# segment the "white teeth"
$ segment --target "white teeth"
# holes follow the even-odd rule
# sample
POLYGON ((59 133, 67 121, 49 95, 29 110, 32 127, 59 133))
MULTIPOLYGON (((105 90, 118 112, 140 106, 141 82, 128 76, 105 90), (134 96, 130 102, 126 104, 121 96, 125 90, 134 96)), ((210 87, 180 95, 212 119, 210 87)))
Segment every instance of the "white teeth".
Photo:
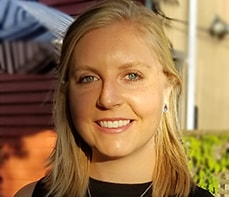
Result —
POLYGON ((98 122, 101 127, 110 128, 116 128, 120 127, 125 126, 130 123, 130 120, 119 120, 115 121, 100 121, 98 122))

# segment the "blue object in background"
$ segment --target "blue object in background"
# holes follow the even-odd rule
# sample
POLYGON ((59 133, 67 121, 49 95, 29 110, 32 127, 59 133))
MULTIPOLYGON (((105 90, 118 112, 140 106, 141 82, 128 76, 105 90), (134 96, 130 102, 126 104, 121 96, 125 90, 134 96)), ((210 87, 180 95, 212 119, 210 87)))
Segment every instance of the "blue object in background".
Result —
POLYGON ((0 73, 4 74, 25 73, 37 73, 50 71, 56 58, 59 54, 59 45, 67 29, 74 19, 70 16, 58 10, 35 1, 13 0, 0 0, 0 73))
POLYGON ((5 0, 0 0, 0 41, 6 41, 31 40, 41 42, 49 42, 56 38, 60 40, 64 33, 73 20, 74 19, 70 16, 55 9, 34 1, 5 0))

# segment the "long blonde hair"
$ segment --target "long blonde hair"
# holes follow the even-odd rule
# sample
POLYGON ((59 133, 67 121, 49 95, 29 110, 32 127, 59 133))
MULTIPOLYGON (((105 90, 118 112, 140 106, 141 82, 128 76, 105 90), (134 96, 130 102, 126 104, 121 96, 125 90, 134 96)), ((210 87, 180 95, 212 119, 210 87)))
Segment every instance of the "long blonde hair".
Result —
POLYGON ((89 169, 91 154, 90 148, 81 138, 73 127, 71 117, 69 113, 68 94, 69 67, 72 54, 74 48, 82 37, 87 33, 95 29, 104 27, 117 22, 127 21, 138 30, 149 45, 158 60, 163 67, 164 72, 173 87, 170 97, 169 104, 169 111, 163 115, 161 125, 157 132, 155 139, 156 147, 156 161, 155 168, 152 179, 153 183, 153 197, 166 197, 170 196, 187 197, 192 186, 192 180, 188 168, 185 153, 181 142, 177 119, 177 100, 181 87, 181 80, 175 68, 170 49, 170 44, 163 31, 163 20, 145 6, 130 0, 106 0, 85 12, 70 26, 64 38, 60 60, 58 82, 55 103, 55 114, 57 137, 56 146, 50 158, 49 170, 45 179, 45 183, 49 191, 48 195, 59 197, 67 196, 82 197, 85 195, 88 186, 89 178, 89 169))

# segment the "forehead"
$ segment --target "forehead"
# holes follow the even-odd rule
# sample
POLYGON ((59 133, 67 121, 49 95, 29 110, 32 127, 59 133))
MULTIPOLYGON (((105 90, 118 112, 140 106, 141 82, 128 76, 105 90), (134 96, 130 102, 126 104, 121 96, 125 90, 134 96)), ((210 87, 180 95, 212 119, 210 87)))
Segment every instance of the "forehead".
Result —
POLYGON ((77 43, 75 47, 73 52, 72 61, 81 62, 82 59, 90 61, 90 57, 98 57, 103 56, 100 58, 105 58, 108 53, 112 54, 112 57, 119 56, 126 56, 127 59, 132 57, 139 58, 140 61, 147 56, 151 58, 152 61, 157 59, 153 50, 150 44, 146 39, 144 35, 133 25, 125 22, 126 23, 117 23, 104 27, 93 30, 84 35, 77 43))
POLYGON ((111 24, 98 28, 92 29, 82 36, 77 43, 76 46, 80 43, 80 44, 86 40, 89 42, 91 41, 91 45, 98 40, 102 40, 105 41, 100 44, 102 44, 106 43, 108 41, 117 41, 121 40, 122 42, 127 41, 131 40, 130 39, 126 39, 131 37, 131 39, 144 41, 144 37, 142 32, 141 34, 140 32, 135 26, 135 25, 129 22, 123 21, 125 22, 118 22, 111 24))

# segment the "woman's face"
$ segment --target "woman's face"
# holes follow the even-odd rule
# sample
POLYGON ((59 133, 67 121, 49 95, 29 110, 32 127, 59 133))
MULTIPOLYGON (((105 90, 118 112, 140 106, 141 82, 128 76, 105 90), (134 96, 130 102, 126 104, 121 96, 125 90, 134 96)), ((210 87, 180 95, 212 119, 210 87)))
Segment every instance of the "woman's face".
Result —
POLYGON ((148 145, 153 143, 153 139, 161 120, 164 103, 168 103, 170 88, 162 71, 162 66, 158 63, 149 47, 133 27, 121 23, 94 30, 82 37, 75 47, 71 61, 69 89, 69 102, 72 119, 76 129, 85 141, 91 146, 93 153, 93 157, 123 157, 143 149, 148 145))

